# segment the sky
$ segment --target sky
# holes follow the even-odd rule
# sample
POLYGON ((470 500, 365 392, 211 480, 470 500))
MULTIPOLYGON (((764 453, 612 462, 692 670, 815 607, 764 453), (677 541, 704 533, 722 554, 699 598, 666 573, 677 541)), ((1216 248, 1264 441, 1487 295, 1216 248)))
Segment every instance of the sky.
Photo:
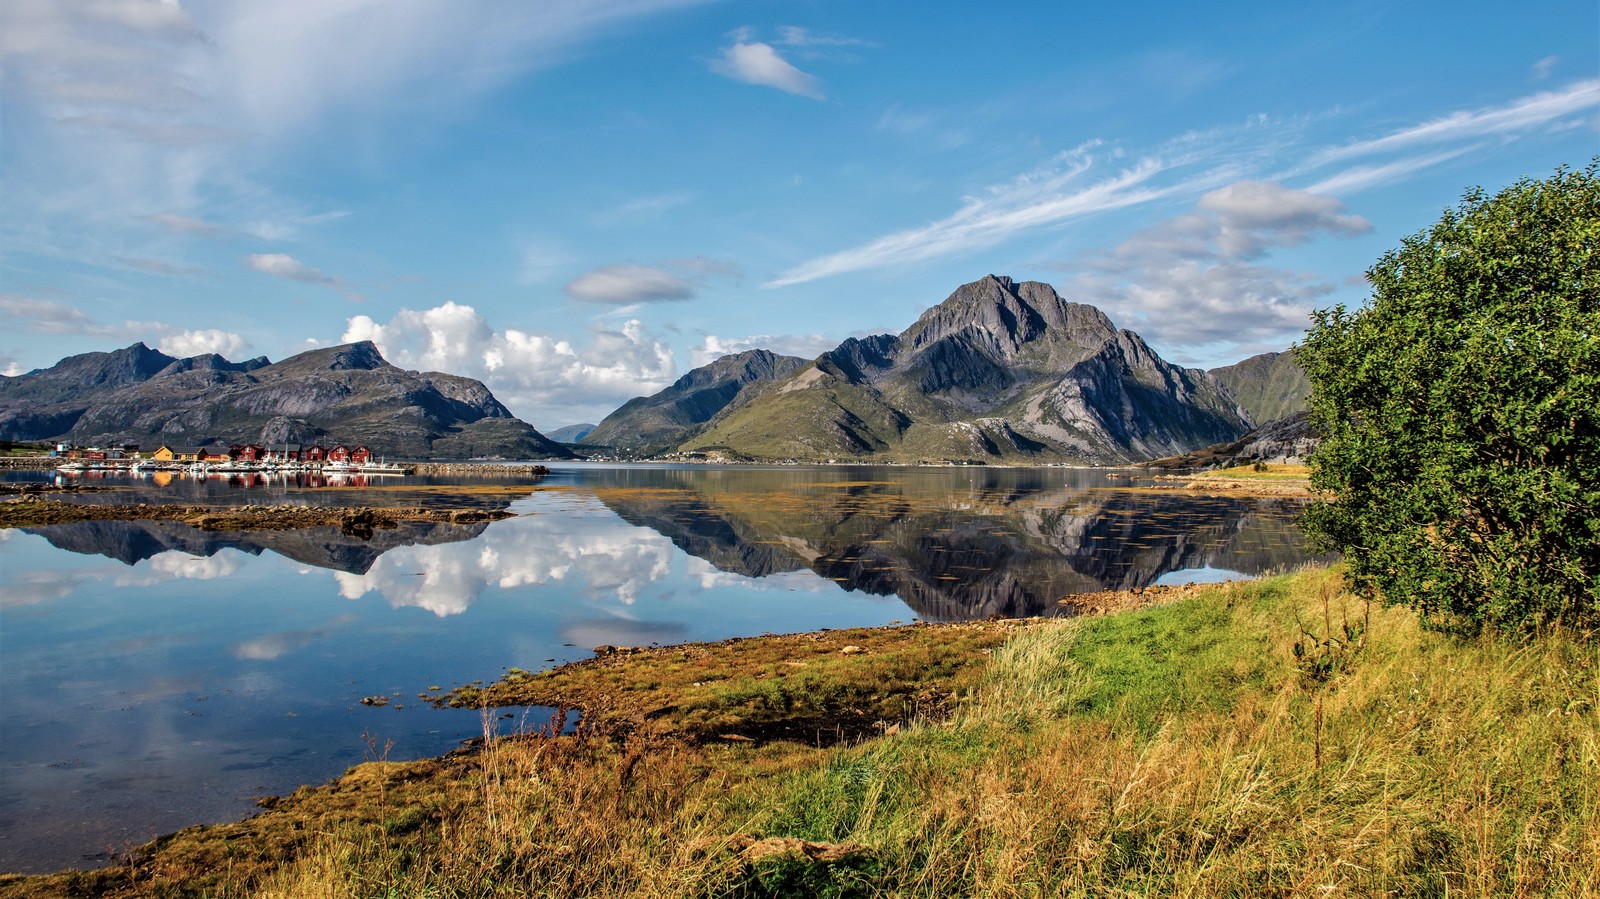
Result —
POLYGON ((1427 227, 1474 185, 1490 191, 1600 155, 1600 4, 1579 2, 1150 3, 651 0, 4 0, 0 11, 0 372, 14 376, 74 354, 144 343, 178 357, 214 351, 236 361, 370 339, 398 366, 481 378, 513 412, 542 430, 598 420, 631 397, 651 394, 718 356, 758 347, 810 358, 852 336, 900 332, 959 286, 992 273, 1053 284, 1066 299, 1095 305, 1173 362, 1209 369, 1301 339, 1314 309, 1367 300, 1363 272, 1403 238, 1427 227))

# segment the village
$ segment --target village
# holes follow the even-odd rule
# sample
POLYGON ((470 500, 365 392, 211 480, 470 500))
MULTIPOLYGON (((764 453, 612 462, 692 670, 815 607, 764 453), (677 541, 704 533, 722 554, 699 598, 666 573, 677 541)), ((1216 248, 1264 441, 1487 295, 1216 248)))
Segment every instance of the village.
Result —
POLYGON ((228 445, 184 446, 162 445, 146 454, 137 443, 98 447, 82 447, 59 443, 50 454, 56 471, 68 474, 90 472, 127 472, 184 471, 194 473, 282 473, 305 472, 381 475, 404 475, 412 472, 410 467, 377 459, 366 445, 285 444, 271 447, 250 443, 237 443, 228 445))

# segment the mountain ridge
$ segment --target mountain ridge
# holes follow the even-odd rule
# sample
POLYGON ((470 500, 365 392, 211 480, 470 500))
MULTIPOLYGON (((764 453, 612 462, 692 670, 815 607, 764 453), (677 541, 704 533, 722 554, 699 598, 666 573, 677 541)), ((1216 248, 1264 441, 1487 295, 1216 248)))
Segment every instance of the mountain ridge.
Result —
POLYGON ((330 442, 361 443, 378 452, 402 458, 541 457, 570 458, 572 453, 517 418, 478 380, 445 373, 406 371, 388 363, 371 340, 307 351, 274 364, 262 356, 238 364, 212 353, 179 360, 139 343, 116 351, 72 356, 51 367, 0 380, 0 439, 68 441, 86 444, 153 441, 167 444, 330 442))
POLYGON ((1163 361, 1135 332, 1119 329, 1096 307, 1066 301, 1049 285, 992 275, 962 286, 899 334, 847 340, 787 377, 729 405, 681 443, 678 450, 771 459, 853 458, 880 461, 956 460, 1120 464, 1176 453, 1239 436, 1255 423, 1222 383, 1201 369, 1183 369, 1163 361))

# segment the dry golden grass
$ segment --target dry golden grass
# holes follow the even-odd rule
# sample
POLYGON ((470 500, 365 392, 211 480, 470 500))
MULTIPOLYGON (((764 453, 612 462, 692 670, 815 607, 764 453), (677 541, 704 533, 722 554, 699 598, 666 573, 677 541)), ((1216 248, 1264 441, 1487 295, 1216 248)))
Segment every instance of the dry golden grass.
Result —
MULTIPOLYGON (((284 799, 277 844, 236 838, 188 856, 192 879, 152 877, 164 860, 175 873, 180 861, 172 844, 123 877, 100 880, 105 895, 242 897, 695 896, 1600 896, 1600 660, 1593 637, 1553 632, 1525 642, 1489 636, 1466 640, 1423 630, 1407 610, 1370 608, 1340 591, 1337 572, 1310 570, 1260 583, 1224 585, 1163 608, 1011 628, 979 669, 954 667, 964 685, 943 716, 891 728, 886 735, 828 749, 785 741, 718 741, 695 731, 504 739, 435 766, 363 765, 338 785, 284 799), (752 840, 778 836, 840 851, 754 856, 752 840)), ((662 659, 642 653, 587 666, 597 677, 627 670, 642 680, 662 659)), ((907 629, 903 639, 939 639, 939 628, 907 629)))

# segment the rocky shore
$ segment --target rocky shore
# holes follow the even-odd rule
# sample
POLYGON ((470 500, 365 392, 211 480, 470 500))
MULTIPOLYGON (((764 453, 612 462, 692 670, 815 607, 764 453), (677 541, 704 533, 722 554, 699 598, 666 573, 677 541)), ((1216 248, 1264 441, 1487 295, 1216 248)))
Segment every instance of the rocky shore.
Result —
POLYGON ((503 510, 463 509, 432 509, 417 507, 319 507, 298 505, 214 506, 60 502, 44 498, 30 492, 0 503, 0 527, 31 527, 85 521, 124 520, 180 521, 204 530, 247 531, 336 526, 351 534, 398 526, 402 522, 420 521, 462 524, 499 520, 516 514, 503 510))

